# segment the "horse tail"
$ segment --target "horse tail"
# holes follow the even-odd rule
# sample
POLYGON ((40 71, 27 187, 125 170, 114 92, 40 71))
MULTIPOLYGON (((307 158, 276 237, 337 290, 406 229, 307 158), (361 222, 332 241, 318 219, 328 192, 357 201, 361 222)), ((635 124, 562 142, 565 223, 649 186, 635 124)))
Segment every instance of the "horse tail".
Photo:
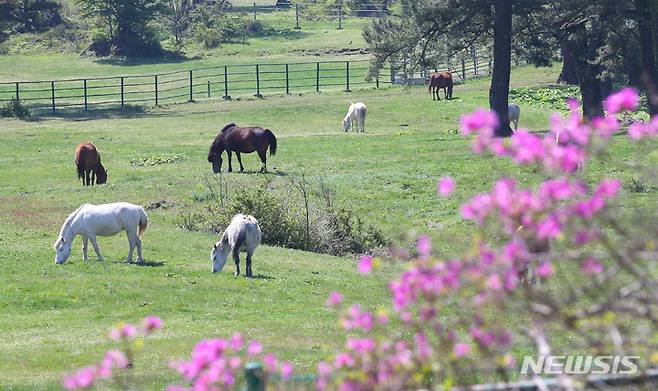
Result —
POLYGON ((138 226, 138 234, 141 238, 142 237, 145 230, 146 230, 148 223, 148 218, 146 213, 143 207, 139 207, 140 214, 140 218, 138 226))
POLYGON ((267 136, 269 141, 270 151, 270 156, 275 155, 277 150, 277 140, 274 134, 268 129, 266 129, 265 132, 267 136))

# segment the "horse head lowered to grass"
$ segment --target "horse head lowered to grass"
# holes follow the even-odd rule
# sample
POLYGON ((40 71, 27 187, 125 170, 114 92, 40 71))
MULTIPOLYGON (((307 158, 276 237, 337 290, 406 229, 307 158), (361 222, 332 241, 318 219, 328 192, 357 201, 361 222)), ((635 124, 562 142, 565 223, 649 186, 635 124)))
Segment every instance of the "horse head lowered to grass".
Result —
POLYGON ((270 150, 270 156, 275 155, 277 148, 277 140, 275 136, 269 129, 265 129, 258 127, 239 127, 234 123, 228 123, 220 132, 216 137, 211 146, 208 155, 208 161, 212 164, 213 172, 217 173, 221 172, 222 160, 221 154, 226 150, 228 157, 228 172, 232 172, 232 152, 235 152, 240 166, 240 172, 245 171, 241 161, 241 153, 251 153, 256 151, 261 159, 262 165, 260 172, 267 172, 266 159, 266 154, 268 147, 270 150))

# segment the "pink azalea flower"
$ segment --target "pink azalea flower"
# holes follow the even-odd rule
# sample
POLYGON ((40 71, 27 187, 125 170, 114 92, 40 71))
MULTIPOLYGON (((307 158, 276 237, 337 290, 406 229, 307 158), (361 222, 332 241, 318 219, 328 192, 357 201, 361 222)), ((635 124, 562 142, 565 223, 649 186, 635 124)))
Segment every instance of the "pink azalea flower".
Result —
POLYGON ((280 369, 281 373, 281 377, 283 381, 288 381, 291 377, 293 373, 294 369, 294 365, 292 363, 288 362, 283 362, 280 369))
POLYGON ((542 278, 547 278, 553 275, 554 273, 554 269, 552 263, 548 261, 544 261, 537 266, 536 271, 537 275, 542 278))
POLYGON ((238 351, 242 349, 243 345, 243 337, 241 333, 235 333, 231 338, 230 342, 230 346, 233 351, 238 351))
POLYGON ((604 269, 603 265, 596 259, 592 258, 587 258, 589 259, 584 260, 581 265, 581 269, 583 273, 593 275, 603 273, 604 269))
POLYGON ((616 114, 622 111, 626 110, 631 111, 638 107, 639 101, 639 96, 636 90, 632 88, 627 87, 607 97, 604 102, 604 106, 607 112, 611 114, 616 114))
POLYGON ((343 300, 343 295, 336 291, 332 291, 329 296, 325 304, 329 307, 335 307, 341 304, 343 300))
POLYGON ((124 339, 133 337, 136 332, 135 326, 128 324, 122 324, 117 327, 111 330, 111 339, 116 340, 124 339))
POLYGON ((421 235, 418 239, 416 244, 416 248, 418 252, 421 256, 425 258, 429 256, 431 252, 432 247, 431 244, 431 239, 429 236, 425 235, 421 235))
POLYGON ((263 361, 265 369, 269 372, 273 372, 276 370, 277 362, 276 358, 274 354, 268 353, 263 357, 263 361))
POLYGON ((373 260, 371 256, 367 255, 363 255, 360 259, 358 265, 358 271, 363 274, 368 274, 372 271, 373 265, 373 260))
POLYGON ((437 189, 440 196, 445 197, 447 197, 452 194, 456 187, 454 179, 452 177, 446 176, 447 177, 442 177, 439 181, 437 185, 437 189))
POLYGON ((253 356, 261 353, 262 351, 262 344, 258 341, 251 341, 248 346, 247 350, 247 354, 251 356, 253 356))
POLYGON ((147 316, 143 321, 143 325, 144 333, 149 335, 152 331, 161 329, 162 327, 162 321, 159 317, 155 316, 147 316))
POLYGON ((498 119, 495 112, 480 108, 470 114, 462 115, 460 119, 460 127, 462 134, 467 135, 486 128, 493 129, 498 126, 498 119))
POLYGON ((470 350, 470 345, 466 343, 460 342, 454 345, 453 351, 456 357, 459 358, 463 357, 469 354, 470 350))

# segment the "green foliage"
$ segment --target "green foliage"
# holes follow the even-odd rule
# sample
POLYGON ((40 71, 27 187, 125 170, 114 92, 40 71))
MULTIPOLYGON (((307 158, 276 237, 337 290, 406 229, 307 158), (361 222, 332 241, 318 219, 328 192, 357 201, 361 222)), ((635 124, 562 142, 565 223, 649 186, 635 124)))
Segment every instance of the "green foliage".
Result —
POLYGON ((89 50, 98 55, 120 55, 145 57, 160 54, 162 50, 156 36, 152 22, 159 19, 165 10, 163 1, 157 0, 77 0, 84 16, 89 17, 95 27, 106 29, 107 34, 105 36, 95 33, 94 37, 98 40, 93 40, 89 50))
POLYGON ((566 104, 567 99, 577 97, 580 95, 578 87, 572 86, 554 86, 550 87, 543 87, 539 88, 535 87, 519 88, 510 90, 509 97, 509 102, 521 103, 543 109, 566 111, 568 108, 566 104))
POLYGON ((61 3, 51 0, 6 0, 0 2, 0 42, 3 35, 7 35, 5 31, 20 32, 43 31, 62 23, 62 19, 60 15, 61 3))
POLYGON ((31 115, 29 109, 22 105, 22 103, 14 98, 12 98, 10 102, 6 103, 0 110, 0 117, 12 117, 22 119, 29 118, 31 115))
POLYGON ((152 155, 145 158, 133 158, 130 162, 131 166, 136 167, 152 166, 164 164, 172 164, 189 158, 185 155, 177 154, 158 154, 156 155, 152 155))
POLYGON ((352 253, 362 253, 388 245, 388 241, 379 229, 362 221, 353 211, 342 208, 334 208, 332 199, 334 194, 322 183, 315 186, 304 178, 293 178, 290 186, 271 188, 267 182, 251 186, 229 186, 221 179, 216 182, 207 181, 208 190, 201 194, 195 194, 193 198, 195 202, 210 202, 203 212, 185 212, 180 214, 178 220, 179 227, 193 231, 201 230, 218 233, 222 232, 236 213, 250 214, 257 217, 263 233, 262 243, 283 247, 336 255, 352 253))

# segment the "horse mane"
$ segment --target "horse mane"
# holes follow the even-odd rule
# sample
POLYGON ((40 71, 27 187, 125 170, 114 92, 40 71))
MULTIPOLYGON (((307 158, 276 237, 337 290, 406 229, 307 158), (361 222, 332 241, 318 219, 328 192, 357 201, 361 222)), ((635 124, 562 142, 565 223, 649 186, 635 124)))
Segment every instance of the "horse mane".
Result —
POLYGON ((76 210, 69 214, 67 218, 61 228, 59 235, 55 244, 63 237, 64 233, 71 225, 73 220, 77 215, 83 207, 90 205, 91 204, 84 204, 80 206, 76 209, 76 210))
POLYGON ((208 154, 208 161, 212 163, 214 155, 216 154, 222 143, 223 136, 224 136, 226 131, 231 128, 236 126, 235 122, 231 122, 223 127, 212 143, 208 154))
POLYGON ((224 126, 220 132, 221 133, 222 133, 228 129, 232 127, 234 127, 237 125, 233 122, 230 123, 224 126))

